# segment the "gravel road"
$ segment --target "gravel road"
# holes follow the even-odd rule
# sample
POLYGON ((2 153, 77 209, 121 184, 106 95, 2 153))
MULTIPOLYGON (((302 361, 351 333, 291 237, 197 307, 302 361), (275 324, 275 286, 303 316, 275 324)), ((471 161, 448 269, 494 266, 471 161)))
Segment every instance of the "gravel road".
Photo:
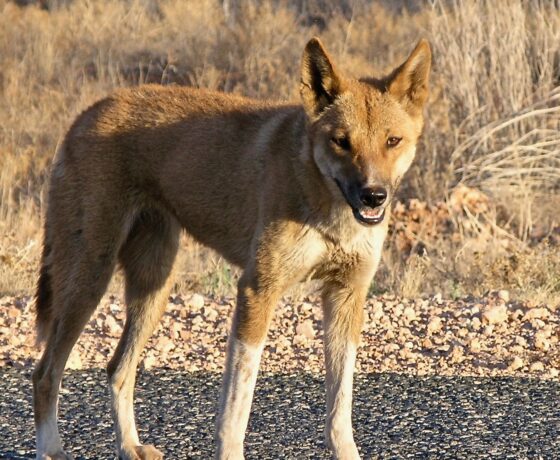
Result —
MULTIPOLYGON (((503 377, 417 377, 386 373, 382 374, 360 374, 356 376, 354 415, 357 442, 365 459, 551 459, 560 457, 560 384, 552 381, 503 377)), ((169 459, 212 458, 213 428, 220 377, 217 373, 194 373, 156 368, 139 374, 137 388, 137 412, 143 440, 159 446, 169 459)), ((262 375, 259 380, 246 445, 247 459, 328 459, 322 438, 324 412, 323 376, 299 373, 287 375, 262 375)), ((100 370, 67 372, 60 409, 61 429, 67 448, 79 459, 107 459, 113 457, 113 437, 104 372, 100 370)), ((0 459, 32 459, 34 444, 31 404, 30 371, 5 367, 0 369, 0 459)))

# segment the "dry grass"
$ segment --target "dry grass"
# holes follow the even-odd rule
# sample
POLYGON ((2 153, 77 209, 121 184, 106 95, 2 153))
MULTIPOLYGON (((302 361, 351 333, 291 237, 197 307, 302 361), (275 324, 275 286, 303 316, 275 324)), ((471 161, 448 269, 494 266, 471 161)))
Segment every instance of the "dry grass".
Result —
MULTIPOLYGON (((230 91, 261 98, 296 99, 300 53, 308 37, 319 34, 349 73, 358 76, 385 72, 402 59, 421 35, 429 38, 434 46, 435 66, 428 124, 417 161, 403 189, 403 198, 418 197, 435 209, 437 203, 447 199, 449 226, 434 232, 436 225, 424 215, 411 236, 415 243, 404 252, 393 235, 390 239, 384 265, 374 289, 395 290, 409 296, 432 290, 454 295, 494 288, 511 288, 540 300, 557 301, 559 259, 556 236, 560 165, 560 11, 552 2, 511 0, 505 3, 484 1, 413 3, 418 7, 407 10, 388 2, 389 6, 357 0, 351 2, 279 0, 275 2, 199 0, 67 1, 44 2, 49 10, 0 0, 0 217, 0 294, 31 291, 40 248, 40 224, 46 180, 53 152, 75 115, 116 87, 151 82, 184 84, 230 91), (482 190, 489 198, 489 205, 481 212, 472 212, 468 206, 455 210, 449 201, 458 183, 482 190)), ((178 289, 196 288, 217 293, 231 291, 236 273, 215 255, 185 237, 180 263, 178 289)))

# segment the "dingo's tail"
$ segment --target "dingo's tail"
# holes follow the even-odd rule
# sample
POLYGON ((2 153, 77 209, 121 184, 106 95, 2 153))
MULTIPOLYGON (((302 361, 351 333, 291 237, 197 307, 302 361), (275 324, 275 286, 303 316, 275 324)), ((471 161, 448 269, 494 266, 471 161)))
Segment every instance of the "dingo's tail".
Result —
POLYGON ((40 273, 37 285, 35 308, 36 316, 37 339, 37 343, 41 343, 48 337, 46 337, 52 318, 53 309, 52 304, 52 297, 51 276, 49 272, 50 266, 48 262, 51 249, 46 233, 42 256, 40 273))

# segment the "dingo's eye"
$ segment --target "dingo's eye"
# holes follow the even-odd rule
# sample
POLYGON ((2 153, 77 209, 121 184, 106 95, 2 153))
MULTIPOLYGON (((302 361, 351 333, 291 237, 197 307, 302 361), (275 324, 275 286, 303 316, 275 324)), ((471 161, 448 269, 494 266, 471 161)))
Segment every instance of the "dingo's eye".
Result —
POLYGON ((332 142, 339 147, 344 150, 350 150, 350 142, 347 136, 342 135, 340 136, 335 136, 331 138, 331 142, 332 142))
POLYGON ((402 139, 401 137, 392 136, 387 139, 387 146, 390 147, 394 147, 398 145, 400 143, 402 139))

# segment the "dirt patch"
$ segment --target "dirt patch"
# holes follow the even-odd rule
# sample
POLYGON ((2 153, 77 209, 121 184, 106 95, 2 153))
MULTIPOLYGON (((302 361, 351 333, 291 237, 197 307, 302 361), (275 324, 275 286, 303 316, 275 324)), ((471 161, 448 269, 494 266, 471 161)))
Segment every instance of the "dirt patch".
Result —
MULTIPOLYGON (((508 291, 497 291, 480 298, 468 297, 452 301, 437 295, 414 300, 392 296, 370 297, 365 308, 367 312, 357 366, 359 372, 393 372, 418 375, 530 376, 558 380, 560 368, 560 350, 558 346, 560 331, 559 310, 546 305, 512 300, 508 291)), ((227 338, 234 301, 232 297, 211 298, 195 294, 171 295, 163 320, 144 351, 142 365, 147 368, 167 367, 192 371, 203 370, 219 372, 223 369, 227 338)), ((301 299, 285 298, 277 308, 261 367, 264 372, 306 371, 315 373, 323 371, 322 310, 317 296, 311 295, 301 299)), ((84 331, 68 362, 69 368, 104 367, 115 348, 124 324, 124 306, 117 296, 106 296, 84 331)), ((27 366, 38 358, 41 351, 36 348, 31 297, 5 297, 0 300, 0 366, 27 366)))

